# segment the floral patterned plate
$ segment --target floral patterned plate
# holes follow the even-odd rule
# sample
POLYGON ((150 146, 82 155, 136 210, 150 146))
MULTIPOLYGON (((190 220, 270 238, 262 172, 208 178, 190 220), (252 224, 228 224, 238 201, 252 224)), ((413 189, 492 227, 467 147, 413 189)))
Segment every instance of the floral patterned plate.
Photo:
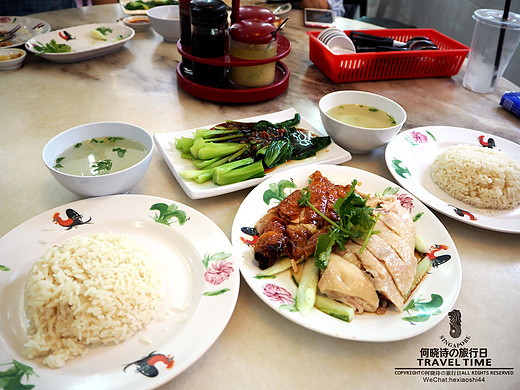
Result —
POLYGON ((384 342, 400 340, 412 337, 427 331, 440 322, 452 308, 458 296, 461 284, 461 267, 459 255, 452 239, 442 224, 427 207, 393 183, 374 174, 351 167, 330 165, 311 165, 282 172, 269 178, 252 190, 242 203, 236 215, 232 229, 232 242, 242 275, 253 291, 271 308, 288 319, 311 330, 337 338, 361 341, 384 342), (358 315, 349 323, 335 318, 314 309, 306 316, 295 310, 294 301, 296 286, 292 280, 288 271, 278 274, 275 278, 269 279, 255 277, 260 271, 254 258, 253 250, 249 243, 254 238, 243 232, 243 228, 253 227, 260 217, 296 188, 302 188, 307 185, 309 175, 318 170, 333 183, 344 184, 350 183, 355 179, 359 181, 358 187, 361 192, 372 193, 381 193, 386 190, 394 192, 404 206, 409 209, 415 218, 417 231, 430 249, 429 255, 433 263, 430 273, 417 289, 407 303, 405 311, 399 312, 395 309, 390 309, 383 315, 368 313, 358 315), (288 185, 288 181, 292 181, 295 185, 288 185))
POLYGON ((503 210, 481 209, 453 198, 437 186, 433 181, 430 174, 430 166, 436 157, 446 149, 457 144, 468 144, 499 149, 505 152, 511 157, 520 162, 520 145, 497 136, 479 131, 456 127, 446 126, 428 126, 413 129, 400 133, 387 145, 385 153, 386 164, 396 181, 427 205, 440 212, 450 217, 473 226, 501 232, 520 233, 520 207, 510 210, 503 210))
POLYGON ((140 195, 117 195, 105 197, 85 199, 52 209, 27 221, 0 238, 0 299, 3 303, 0 312, 0 377, 6 377, 1 373, 17 371, 29 374, 21 377, 12 376, 11 388, 22 388, 21 385, 35 385, 35 389, 148 389, 157 387, 178 375, 206 352, 216 340, 227 325, 235 306, 239 288, 239 271, 232 255, 233 249, 226 235, 208 218, 192 208, 167 199, 140 195), (137 333, 129 340, 119 345, 92 347, 86 356, 69 361, 63 368, 51 369, 42 364, 41 359, 27 360, 22 355, 26 324, 23 311, 23 292, 26 275, 33 264, 49 246, 58 245, 75 236, 95 233, 125 234, 150 253, 161 269, 166 295, 157 315, 147 328, 137 333))

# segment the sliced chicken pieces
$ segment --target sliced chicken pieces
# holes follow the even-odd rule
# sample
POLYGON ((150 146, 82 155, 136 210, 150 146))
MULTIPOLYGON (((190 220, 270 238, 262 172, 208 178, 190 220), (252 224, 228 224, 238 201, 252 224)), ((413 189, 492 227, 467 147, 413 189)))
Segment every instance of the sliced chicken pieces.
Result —
POLYGON ((319 291, 328 297, 350 305, 355 308, 357 313, 370 312, 375 312, 379 305, 379 298, 374 286, 363 271, 350 262, 335 254, 331 254, 327 268, 322 274, 318 284, 319 291))
MULTIPOLYGON (((375 257, 384 263, 392 277, 397 287, 403 296, 406 295, 412 283, 415 272, 415 269, 411 269, 408 264, 406 264, 389 244, 376 234, 371 236, 367 243, 365 250, 370 252, 375 257)), ((358 244, 362 245, 363 241, 357 241, 358 244)))
POLYGON ((379 205, 384 212, 384 216, 381 220, 385 225, 397 234, 409 245, 413 248, 415 244, 415 226, 410 212, 402 206, 397 198, 393 197, 384 197, 383 202, 379 205))
MULTIPOLYGON (((369 251, 374 257, 383 262, 393 279, 402 296, 407 296, 413 281, 416 271, 417 261, 414 255, 415 239, 415 229, 413 221, 410 214, 406 209, 402 207, 398 199, 392 196, 387 196, 380 198, 372 197, 368 203, 372 203, 376 204, 379 199, 379 204, 377 212, 379 212, 380 216, 373 230, 380 232, 371 236, 367 243, 365 250, 369 251)), ((359 245, 364 243, 360 240, 356 240, 359 245)))
POLYGON ((354 246, 360 248, 362 247, 350 241, 349 240, 348 244, 345 244, 345 250, 342 251, 338 248, 333 252, 338 255, 344 259, 348 261, 360 269, 363 269, 363 265, 360 258, 359 259, 358 254, 356 250, 358 248, 353 249, 354 246))
POLYGON ((404 239, 398 235, 395 231, 390 229, 384 222, 386 218, 386 214, 385 216, 379 220, 374 229, 379 231, 378 236, 389 244, 392 248, 399 256, 404 263, 407 264, 410 262, 417 264, 414 255, 414 250, 415 240, 412 242, 409 240, 404 239))
POLYGON ((365 269, 368 277, 375 289, 383 295, 396 306, 399 311, 402 311, 404 307, 404 300, 402 295, 396 286, 391 274, 389 272, 384 263, 374 257, 370 251, 365 250, 360 252, 362 246, 351 241, 350 241, 344 246, 345 250, 336 252, 336 253, 357 266, 365 269), (353 256, 355 260, 352 259, 353 256))
MULTIPOLYGON (((395 196, 376 196, 367 199, 367 205, 375 208, 375 214, 379 213, 379 218, 374 228, 378 232, 370 237, 363 252, 359 252, 365 240, 348 241, 343 251, 336 250, 342 257, 332 253, 327 268, 322 274, 318 286, 321 292, 331 298, 352 305, 360 313, 365 311, 374 312, 378 309, 379 301, 378 293, 384 296, 402 312, 405 298, 409 292, 417 269, 417 260, 414 255, 415 241, 415 226, 410 214, 395 196)), ((311 257, 314 252, 318 236, 328 231, 329 220, 338 221, 338 216, 334 208, 334 204, 338 198, 346 195, 351 186, 334 185, 317 170, 310 177, 310 203, 328 217, 324 218, 310 207, 300 206, 299 201, 303 190, 296 190, 269 211, 256 225, 259 237, 255 245, 255 257, 261 269, 269 268, 281 255, 286 255, 295 261, 311 257)))

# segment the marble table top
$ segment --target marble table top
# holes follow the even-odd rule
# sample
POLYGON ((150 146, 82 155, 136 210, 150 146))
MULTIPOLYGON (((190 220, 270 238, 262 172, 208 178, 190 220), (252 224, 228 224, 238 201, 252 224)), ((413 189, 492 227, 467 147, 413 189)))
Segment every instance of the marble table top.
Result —
MULTIPOLYGON (((424 126, 442 125, 463 127, 487 132, 520 144, 520 119, 498 106, 504 91, 520 89, 503 78, 494 93, 478 94, 461 87, 464 68, 454 77, 360 82, 334 84, 309 60, 307 28, 303 26, 301 11, 293 10, 283 33, 292 43, 291 53, 283 60, 291 72, 288 90, 271 100, 248 104, 223 104, 197 99, 178 88, 175 70, 181 58, 174 43, 165 42, 154 30, 139 33, 119 51, 99 58, 68 64, 53 63, 29 53, 22 70, 1 73, 0 123, 2 142, 0 157, 0 236, 4 234, 30 218, 52 208, 80 199, 57 183, 46 170, 41 158, 41 150, 50 138, 67 129, 84 123, 100 121, 122 121, 139 125, 153 134, 180 131, 221 121, 259 115, 293 107, 318 129, 323 130, 317 104, 322 95, 339 90, 361 90, 381 94, 399 102, 409 115, 403 130, 424 126)), ((425 374, 400 375, 395 369, 399 367, 415 367, 423 349, 447 347, 440 338, 449 332, 449 317, 423 335, 397 342, 372 343, 341 340, 313 332, 287 320, 266 306, 242 280, 238 301, 230 322, 214 345, 189 368, 160 389, 343 389, 347 388, 376 389, 424 388, 425 374)), ((520 240, 518 235, 476 228, 435 212, 454 240, 462 261, 462 288, 455 306, 462 314, 463 332, 470 337, 468 347, 485 349, 493 367, 511 368, 515 375, 481 375, 486 381, 473 383, 433 383, 428 386, 437 389, 519 389, 520 312, 514 308, 520 297, 518 278, 520 274, 520 240)), ((193 207, 211 218, 229 238, 235 213, 250 189, 243 190, 214 198, 193 200, 184 193, 157 151, 145 177, 131 192, 166 197, 193 207)), ((48 22, 55 29, 96 22, 117 22, 123 15, 118 3, 43 13, 33 15, 48 22)), ((345 165, 362 169, 392 180, 392 175, 386 166, 383 147, 368 154, 355 156, 345 165)), ((343 29, 375 28, 370 25, 345 19, 340 23, 343 29)), ((461 374, 456 378, 475 378, 461 374)))

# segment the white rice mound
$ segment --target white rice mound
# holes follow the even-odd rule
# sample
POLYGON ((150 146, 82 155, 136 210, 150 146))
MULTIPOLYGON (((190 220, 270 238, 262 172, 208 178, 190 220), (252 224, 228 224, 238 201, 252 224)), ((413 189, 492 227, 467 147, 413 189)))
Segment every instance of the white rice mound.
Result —
POLYGON ((51 368, 62 367, 70 359, 87 354, 89 346, 117 344, 128 339, 136 332, 149 324, 160 305, 164 294, 158 268, 149 255, 126 236, 96 234, 76 237, 66 241, 62 246, 49 248, 33 266, 26 282, 24 296, 24 310, 29 323, 27 331, 28 338, 24 346, 23 356, 29 359, 44 356, 43 363, 51 368))
POLYGON ((436 157, 431 166, 431 174, 434 182, 442 189, 453 197, 466 203, 480 208, 501 209, 511 209, 520 205, 520 163, 501 151, 474 145, 461 144, 450 147, 436 157))

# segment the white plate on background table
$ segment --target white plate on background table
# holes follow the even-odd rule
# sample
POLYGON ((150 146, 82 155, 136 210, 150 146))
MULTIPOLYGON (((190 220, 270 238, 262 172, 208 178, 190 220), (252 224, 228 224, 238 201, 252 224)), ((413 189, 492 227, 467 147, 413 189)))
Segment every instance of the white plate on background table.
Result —
MULTIPOLYGON (((245 1, 241 1, 241 6, 256 6, 266 8, 273 12, 277 11, 276 12, 275 16, 281 17, 289 13, 292 9, 292 3, 281 3, 283 2, 275 3, 268 3, 265 1, 247 0, 245 1)), ((230 3, 231 6, 231 0, 230 3)))
MULTIPOLYGON (((189 169, 195 169, 189 160, 182 158, 180 152, 175 147, 175 139, 182 137, 193 137, 193 132, 198 128, 178 132, 166 133, 159 133, 154 135, 156 144, 168 166, 183 189, 190 198, 194 199, 205 198, 224 194, 251 187, 256 185, 263 181, 265 177, 245 181, 228 185, 222 186, 217 185, 211 182, 200 184, 190 181, 186 181, 180 177, 179 172, 189 169)), ((351 160, 351 154, 333 142, 329 146, 317 152, 315 156, 302 160, 291 160, 277 167, 271 172, 266 174, 267 177, 286 169, 303 166, 313 163, 319 163, 338 164, 351 160)), ((293 118, 297 112, 293 107, 282 111, 236 120, 240 122, 256 122, 262 120, 266 120, 274 123, 278 123, 293 118)), ((328 135, 317 130, 301 116, 301 122, 295 127, 308 130, 320 136, 328 135)), ((231 118, 224 118, 219 122, 211 125, 198 127, 199 128, 210 128, 231 118)))
POLYGON ((23 44, 30 39, 41 34, 48 33, 51 29, 50 24, 40 19, 21 16, 0 16, 0 32, 8 31, 19 25, 21 26, 14 37, 14 38, 7 42, 0 43, 0 47, 4 48, 11 47, 15 47, 23 44))
MULTIPOLYGON (((274 199, 267 204, 263 201, 264 193, 283 180, 292 180, 299 189, 308 184, 308 178, 316 169, 335 184, 350 184, 355 178, 360 184, 356 188, 365 193, 382 193, 387 187, 398 188, 397 185, 377 175, 351 167, 330 165, 310 165, 271 176, 251 191, 240 206, 233 223, 231 236, 233 245, 242 276, 261 300, 278 313, 297 324, 317 332, 341 339, 375 342, 384 342, 400 340, 413 337, 427 331, 439 323, 448 313, 454 305, 459 293, 461 284, 461 268, 460 259, 454 243, 446 229, 430 210, 418 200, 400 188, 397 195, 403 205, 410 208, 413 216, 423 213, 415 223, 417 232, 432 251, 432 256, 450 255, 449 260, 432 268, 429 274, 412 295, 417 308, 402 313, 391 307, 384 315, 369 313, 355 316, 352 322, 348 323, 325 314, 314 308, 306 317, 294 309, 294 299, 297 287, 290 277, 290 270, 277 275, 275 279, 255 278, 260 270, 254 258, 253 248, 243 241, 253 239, 242 231, 242 227, 252 227, 269 209, 277 204, 274 199), (420 303, 438 302, 430 311, 420 311, 420 303), (438 250, 432 249, 437 244, 447 249, 438 250)), ((286 196, 295 189, 285 188, 286 196)))
POLYGON ((520 161, 520 145, 492 134, 464 128, 447 126, 426 126, 408 130, 397 135, 386 147, 385 158, 388 168, 397 182, 430 207, 450 217, 473 226, 501 232, 520 233, 520 206, 510 210, 503 210, 481 209, 458 200, 450 196, 434 183, 430 173, 430 167, 436 156, 448 148, 460 144, 480 145, 480 139, 485 145, 492 137, 496 149, 503 151, 515 160, 520 161))
POLYGON ((116 195, 82 200, 51 209, 27 221, 0 238, 0 300, 2 304, 0 311, 0 373, 12 368, 13 359, 31 367, 36 375, 21 379, 23 384, 32 384, 38 390, 75 389, 148 389, 157 387, 178 375, 207 351, 220 335, 229 321, 235 306, 239 289, 239 270, 232 254, 233 249, 226 235, 208 218, 192 208, 167 199, 141 195, 116 195), (41 359, 27 360, 22 357, 22 349, 25 338, 25 321, 23 311, 23 290, 27 274, 35 261, 50 247, 73 237, 92 233, 125 234, 150 253, 160 267, 166 294, 156 316, 146 329, 139 331, 129 340, 118 345, 93 347, 85 357, 71 360, 62 368, 50 369, 42 364, 41 359), (183 225, 175 218, 165 220, 171 225, 156 222, 153 217, 159 215, 158 211, 149 208, 156 203, 173 204, 187 216, 183 225), (146 376, 137 370, 137 361, 153 353, 158 354, 158 363, 152 364, 158 372, 155 377, 146 376), (56 212, 66 221, 66 209, 73 209, 82 216, 71 230, 54 222, 56 212))
POLYGON ((109 23, 95 23, 67 28, 53 31, 30 39, 25 45, 28 50, 35 54, 52 62, 61 63, 69 63, 88 59, 114 52, 118 50, 134 37, 135 31, 131 28, 121 24, 109 23), (63 53, 41 53, 35 49, 35 45, 43 44, 44 45, 50 42, 54 40, 59 44, 66 44, 71 46, 71 52, 63 53), (101 27, 109 28, 113 31, 106 34, 107 41, 92 38, 89 32, 101 27), (68 33, 74 39, 66 39, 68 33))

